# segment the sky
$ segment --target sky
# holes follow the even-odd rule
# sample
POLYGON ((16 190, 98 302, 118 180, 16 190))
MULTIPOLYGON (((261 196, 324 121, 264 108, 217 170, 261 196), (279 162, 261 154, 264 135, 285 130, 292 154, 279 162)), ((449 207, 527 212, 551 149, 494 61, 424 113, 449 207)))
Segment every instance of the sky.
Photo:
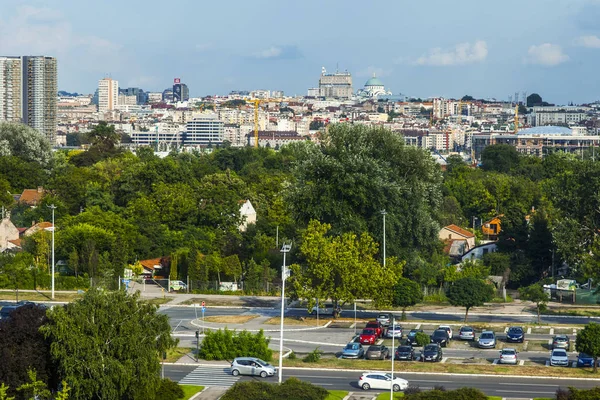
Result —
POLYGON ((597 77, 600 56, 600 0, 505 0, 415 1, 303 0, 239 0, 217 1, 195 0, 52 0, 0 0, 0 55, 46 55, 58 58, 59 90, 93 94, 99 79, 108 76, 118 80, 120 87, 140 87, 148 91, 161 91, 171 86, 176 76, 187 84, 193 97, 257 89, 283 90, 286 95, 305 95, 308 88, 317 87, 321 68, 352 72, 355 91, 375 72, 390 91, 416 97, 461 97, 467 94, 477 97, 506 100, 516 92, 539 93, 545 101, 558 104, 591 102, 600 99, 600 81, 597 77))

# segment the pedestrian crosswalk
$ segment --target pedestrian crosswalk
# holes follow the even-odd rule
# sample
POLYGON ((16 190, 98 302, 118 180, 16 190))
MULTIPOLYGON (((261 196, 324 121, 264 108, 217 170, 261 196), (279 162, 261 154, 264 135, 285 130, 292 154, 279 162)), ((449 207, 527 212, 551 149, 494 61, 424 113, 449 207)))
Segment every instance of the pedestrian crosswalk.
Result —
POLYGON ((179 383, 182 384, 204 386, 218 386, 229 387, 236 383, 241 378, 232 376, 230 372, 230 368, 201 366, 192 371, 182 379, 179 383))

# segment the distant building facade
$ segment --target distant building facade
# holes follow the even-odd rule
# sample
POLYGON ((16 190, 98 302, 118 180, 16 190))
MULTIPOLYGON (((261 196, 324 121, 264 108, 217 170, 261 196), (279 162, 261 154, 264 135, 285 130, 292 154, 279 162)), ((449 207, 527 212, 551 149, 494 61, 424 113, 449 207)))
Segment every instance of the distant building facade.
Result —
POLYGON ((119 86, 118 81, 114 80, 110 78, 104 78, 99 80, 98 89, 98 111, 101 113, 106 113, 104 112, 115 110, 117 105, 119 104, 119 86))
POLYGON ((319 83, 319 95, 322 97, 343 98, 347 99, 351 98, 353 94, 352 77, 349 72, 343 72, 327 73, 323 67, 319 83))
POLYGON ((183 134, 183 146, 204 146, 222 144, 224 137, 224 123, 216 118, 206 117, 199 117, 187 122, 186 126, 186 130, 183 134))
POLYGON ((172 90, 172 101, 175 102, 179 102, 188 101, 189 99, 189 89, 187 85, 183 83, 181 83, 180 78, 175 78, 172 90))

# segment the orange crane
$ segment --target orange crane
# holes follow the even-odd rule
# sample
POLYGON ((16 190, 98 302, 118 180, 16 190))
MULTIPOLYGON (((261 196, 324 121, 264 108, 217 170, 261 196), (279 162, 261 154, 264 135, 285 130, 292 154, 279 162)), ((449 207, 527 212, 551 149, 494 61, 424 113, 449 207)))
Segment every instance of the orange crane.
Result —
POLYGON ((253 147, 258 148, 258 134, 259 128, 258 119, 259 107, 260 103, 265 102, 281 102, 284 100, 280 99, 269 98, 265 99, 250 99, 246 100, 247 102, 255 104, 254 105, 254 136, 255 142, 253 147))
POLYGON ((515 108, 514 125, 514 133, 516 134, 518 133, 519 125, 519 116, 518 112, 519 108, 518 104, 515 108))

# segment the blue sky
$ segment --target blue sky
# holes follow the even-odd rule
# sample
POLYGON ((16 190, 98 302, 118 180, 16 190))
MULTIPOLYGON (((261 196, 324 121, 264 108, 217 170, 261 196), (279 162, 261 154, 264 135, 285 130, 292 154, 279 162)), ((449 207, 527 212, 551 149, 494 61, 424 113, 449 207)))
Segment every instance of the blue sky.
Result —
POLYGON ((468 93, 476 97, 505 99, 517 92, 539 92, 549 103, 588 102, 600 99, 600 81, 597 73, 600 57, 600 0, 513 0, 407 1, 307 0, 294 2, 285 0, 223 1, 183 0, 160 1, 148 0, 60 0, 49 1, 0 0, 0 55, 42 54, 56 56, 59 61, 59 89, 87 93, 94 91, 99 79, 109 74, 123 87, 136 86, 153 91, 164 90, 177 76, 189 85, 192 96, 227 93, 231 90, 280 89, 289 94, 305 94, 307 88, 317 86, 321 67, 352 71, 356 90, 375 72, 392 92, 424 97, 431 96, 458 97, 468 93))

